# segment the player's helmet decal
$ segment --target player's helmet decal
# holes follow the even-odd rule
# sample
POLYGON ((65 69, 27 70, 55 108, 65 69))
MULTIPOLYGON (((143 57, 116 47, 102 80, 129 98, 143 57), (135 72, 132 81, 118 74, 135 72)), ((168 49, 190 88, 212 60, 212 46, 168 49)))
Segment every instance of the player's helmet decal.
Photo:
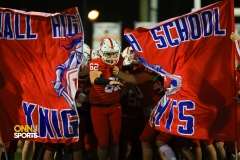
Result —
POLYGON ((106 64, 113 65, 117 63, 118 63, 119 60, 121 47, 119 45, 116 41, 110 38, 107 38, 103 40, 100 45, 99 52, 100 55, 102 59, 106 64))

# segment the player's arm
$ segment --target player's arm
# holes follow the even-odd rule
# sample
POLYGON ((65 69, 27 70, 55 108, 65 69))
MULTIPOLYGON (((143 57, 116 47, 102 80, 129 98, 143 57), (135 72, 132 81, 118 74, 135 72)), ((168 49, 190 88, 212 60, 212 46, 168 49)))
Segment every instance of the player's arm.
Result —
POLYGON ((114 66, 113 70, 113 74, 117 76, 125 81, 129 83, 136 84, 141 84, 150 80, 152 80, 153 76, 153 75, 147 72, 142 72, 135 75, 131 74, 127 74, 121 71, 118 70, 120 69, 116 66, 114 66))
POLYGON ((136 80, 137 84, 141 84, 146 82, 152 80, 154 76, 151 74, 147 72, 143 72, 139 73, 135 75, 134 76, 136 80))
POLYGON ((233 31, 230 36, 230 39, 235 42, 235 44, 239 57, 240 55, 240 47, 238 43, 239 38, 237 36, 233 31))
MULTIPOLYGON (((100 77, 102 73, 101 71, 90 71, 89 73, 91 84, 95 84, 95 80, 99 78, 100 78, 100 77)), ((110 83, 108 82, 110 81, 106 79, 106 84, 110 83)))
POLYGON ((129 83, 136 84, 137 84, 137 82, 134 76, 135 75, 129 74, 127 74, 123 72, 119 71, 116 75, 117 76, 121 79, 129 83))
POLYGON ((93 59, 93 61, 92 59, 89 65, 89 75, 91 84, 100 85, 104 85, 109 84, 109 80, 108 79, 100 78, 102 73, 103 68, 100 66, 97 59, 93 59))

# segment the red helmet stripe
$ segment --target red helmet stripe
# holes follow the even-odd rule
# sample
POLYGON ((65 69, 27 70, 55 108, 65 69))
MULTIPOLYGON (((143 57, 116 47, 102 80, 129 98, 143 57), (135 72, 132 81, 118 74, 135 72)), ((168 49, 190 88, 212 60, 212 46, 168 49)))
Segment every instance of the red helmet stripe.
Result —
POLYGON ((113 48, 113 43, 111 39, 112 38, 108 38, 110 42, 111 46, 112 50, 113 48))
POLYGON ((128 46, 127 51, 127 55, 129 52, 130 46, 129 48, 128 46))
POLYGON ((92 59, 92 49, 90 49, 90 59, 92 59))

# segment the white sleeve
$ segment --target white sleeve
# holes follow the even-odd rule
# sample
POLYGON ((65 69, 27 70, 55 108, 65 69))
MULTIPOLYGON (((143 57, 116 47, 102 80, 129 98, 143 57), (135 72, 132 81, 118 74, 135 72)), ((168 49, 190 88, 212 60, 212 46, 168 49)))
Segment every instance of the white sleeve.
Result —
POLYGON ((235 40, 236 50, 237 48, 238 55, 240 58, 240 47, 238 43, 238 40, 235 40))

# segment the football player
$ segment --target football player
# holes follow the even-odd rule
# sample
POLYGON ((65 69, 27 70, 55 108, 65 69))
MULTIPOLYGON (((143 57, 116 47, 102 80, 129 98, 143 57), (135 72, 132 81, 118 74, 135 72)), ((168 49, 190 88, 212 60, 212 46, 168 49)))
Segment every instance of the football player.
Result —
MULTIPOLYGON (((91 134, 91 139, 92 141, 96 139, 94 133, 92 133, 93 129, 90 116, 90 104, 88 100, 88 97, 91 86, 91 84, 89 76, 89 63, 91 59, 97 58, 97 54, 96 51, 90 49, 89 45, 84 44, 83 49, 84 47, 83 57, 83 61, 81 65, 79 66, 78 75, 78 90, 75 97, 75 100, 80 121, 79 128, 79 139, 76 143, 72 143, 71 146, 73 153, 73 160, 84 160, 86 157, 86 153, 84 153, 85 143, 85 138, 90 136, 91 134)), ((91 157, 95 157, 96 160, 96 154, 90 151, 90 150, 92 146, 90 145, 88 150, 88 154, 91 154, 91 157)))
MULTIPOLYGON (((122 124, 120 136, 120 142, 122 151, 121 152, 121 156, 123 160, 131 159, 135 159, 133 158, 140 155, 133 154, 132 150, 137 152, 137 150, 142 149, 138 147, 141 146, 139 138, 141 134, 144 127, 144 116, 142 111, 142 107, 138 99, 138 98, 131 88, 135 87, 137 87, 129 83, 125 83, 123 88, 121 90, 121 96, 122 116, 122 124)), ((129 61, 132 61, 130 60, 124 59, 122 69, 125 73, 129 73, 131 70, 131 65, 129 65, 129 61)), ((129 51, 130 47, 127 47, 123 52, 121 55, 125 59, 129 51)), ((134 65, 135 61, 131 63, 134 65)), ((138 63, 138 61, 135 62, 138 63)))
POLYGON ((121 128, 121 120, 122 112, 120 102, 120 95, 119 91, 120 87, 124 85, 119 82, 117 77, 113 75, 111 70, 114 65, 120 66, 119 60, 120 54, 120 47, 118 43, 114 40, 110 38, 105 38, 100 45, 99 52, 100 58, 96 58, 90 61, 89 67, 90 71, 89 73, 92 86, 90 90, 89 96, 89 100, 92 105, 91 108, 91 117, 93 125, 94 131, 98 140, 98 144, 97 153, 99 160, 107 160, 108 156, 108 148, 110 149, 109 153, 111 160, 117 160, 119 157, 119 136, 121 128))
MULTIPOLYGON (((154 89, 155 83, 161 83, 163 88, 163 78, 156 73, 145 67, 139 63, 137 58, 131 47, 127 47, 123 53, 124 60, 123 65, 133 65, 129 75, 118 70, 120 69, 115 65, 113 69, 113 74, 117 76, 123 80, 131 84, 130 89, 135 93, 139 100, 141 105, 143 106, 143 112, 146 118, 146 120, 149 119, 152 110, 156 105, 159 100, 160 100, 164 93, 161 87, 158 89, 154 89)), ((144 160, 148 160, 153 158, 152 142, 156 139, 156 144, 159 141, 168 141, 173 136, 158 131, 153 127, 146 121, 146 125, 140 137, 140 139, 142 146, 142 155, 144 160)), ((165 155, 168 158, 175 158, 175 155, 171 148, 166 144, 163 144, 158 151, 160 157, 163 159, 164 157, 161 150, 164 149, 165 155)))

